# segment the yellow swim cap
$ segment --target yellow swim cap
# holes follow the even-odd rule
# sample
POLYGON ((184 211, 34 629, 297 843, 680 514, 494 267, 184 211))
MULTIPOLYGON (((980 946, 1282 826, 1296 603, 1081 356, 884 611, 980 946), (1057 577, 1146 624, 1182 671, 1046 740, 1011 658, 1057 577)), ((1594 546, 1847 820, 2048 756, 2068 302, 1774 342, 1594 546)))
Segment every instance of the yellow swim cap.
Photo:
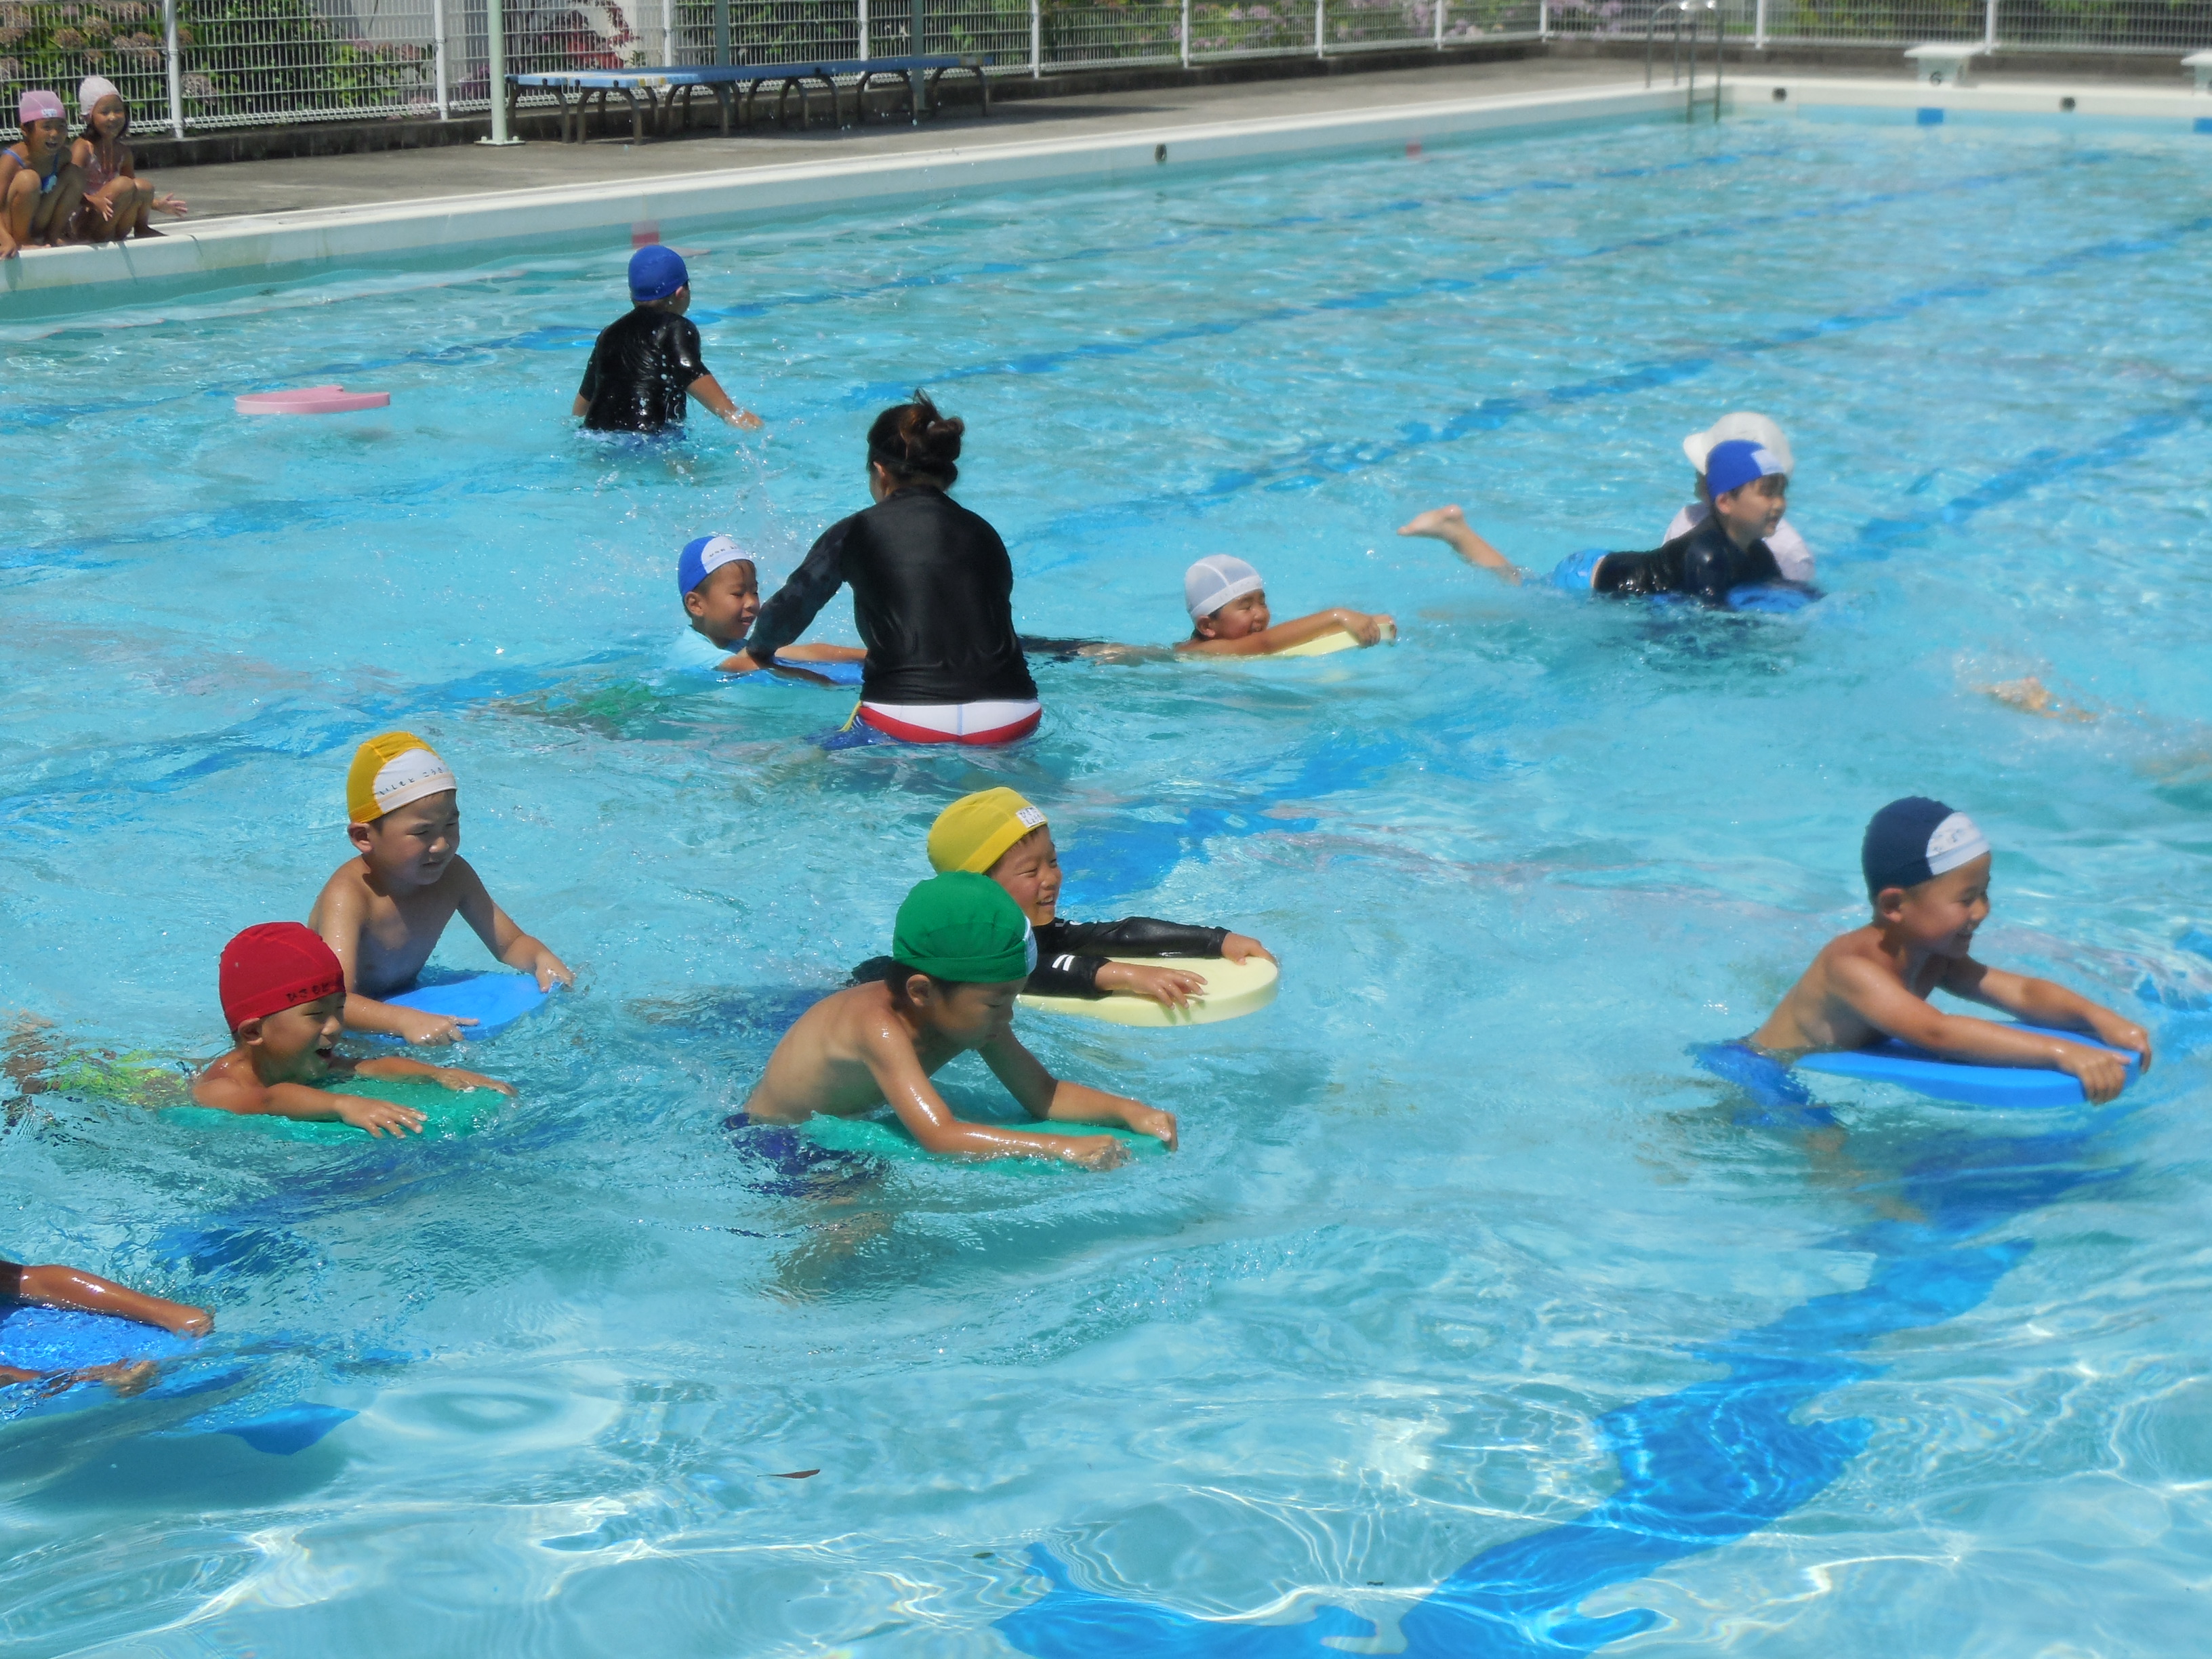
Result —
POLYGON ((935 871, 984 873, 1016 842, 1048 823, 1044 814, 1012 789, 1001 787, 965 796, 941 812, 931 829, 927 843, 927 856, 935 871))
POLYGON ((458 787, 452 770, 422 739, 407 732, 390 732, 372 738, 360 746, 348 772, 347 804, 350 823, 369 823, 400 806, 458 787))

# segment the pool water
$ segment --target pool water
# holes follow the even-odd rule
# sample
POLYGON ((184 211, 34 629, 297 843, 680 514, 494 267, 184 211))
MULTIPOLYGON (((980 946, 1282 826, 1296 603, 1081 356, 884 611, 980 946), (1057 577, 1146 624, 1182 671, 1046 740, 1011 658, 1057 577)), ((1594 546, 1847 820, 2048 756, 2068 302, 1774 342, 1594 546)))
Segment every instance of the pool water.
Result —
MULTIPOLYGON (((142 1398, 0 1396, 1 1654, 1328 1654, 2162 1655, 2193 1647, 2212 1517, 2211 1261, 2203 1239, 2212 751, 2204 269, 2212 239, 2212 146, 2120 134, 1755 121, 1632 125, 793 222, 686 231, 709 365, 769 429, 653 446, 580 437, 564 417, 593 331, 617 313, 624 246, 488 257, 477 270, 357 274, 15 331, 8 344, 15 458, 0 639, 0 1006, 9 1010, 7 1255, 69 1261, 217 1310, 217 1334, 142 1398), (942 805, 1004 782, 1052 814, 1078 918, 1143 913, 1235 926, 1281 955, 1280 1000, 1244 1021, 1156 1033, 1024 1016, 1021 1031, 1055 1069, 1175 1109, 1184 1144, 1108 1175, 927 1162, 868 1127, 830 1136, 875 1172, 806 1187, 765 1177, 722 1128, 793 1013, 879 950, 942 805), (1026 631, 1156 642, 1179 636, 1184 564, 1225 550, 1260 566, 1279 616, 1340 603, 1396 616, 1395 647, 1277 665, 1041 663, 1042 733, 1004 752, 816 749, 851 694, 709 682, 666 670, 679 544, 728 528, 787 573, 820 527, 860 506, 866 419, 917 384, 970 424, 959 495, 1006 534, 1026 631), (469 1054, 521 1090, 465 1133, 396 1145, 296 1139, 149 1107, 220 1042, 216 953, 246 923, 301 916, 346 848, 342 781, 355 743, 393 725, 424 734, 459 771, 467 854, 506 907, 580 970, 579 992, 469 1054), (1916 792, 1972 811, 1999 848, 1986 957, 2058 978, 2152 1027, 2159 1064, 2114 1108, 2000 1115, 1823 1079, 1820 1110, 1769 1110, 1691 1064, 1687 1046, 1750 1030, 1824 939, 1861 918, 1856 838, 1875 805, 1916 792), (1831 597, 1798 618, 1663 617, 1498 583, 1394 526, 1449 500, 1522 563, 1655 542, 1688 485, 1680 436, 1746 406, 1780 420, 1799 459, 1792 509, 1831 597), (234 416, 235 392, 332 380, 392 392, 388 412, 283 422, 234 416), (2048 718, 1986 691, 2031 677, 2057 701, 2048 718)), ((979 1065, 941 1079, 963 1112, 1012 1111, 979 1065)), ((483 963, 458 927, 438 960, 483 963)))

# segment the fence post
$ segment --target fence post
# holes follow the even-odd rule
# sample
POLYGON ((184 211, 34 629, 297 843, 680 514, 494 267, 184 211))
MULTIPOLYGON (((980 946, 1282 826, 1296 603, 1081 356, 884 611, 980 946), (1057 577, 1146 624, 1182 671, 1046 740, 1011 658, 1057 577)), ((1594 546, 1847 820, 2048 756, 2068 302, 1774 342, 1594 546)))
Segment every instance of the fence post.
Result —
POLYGON ((1996 51, 1997 44, 1998 0, 1986 0, 1984 50, 1992 52, 1996 51))
POLYGON ((1042 0, 1030 0, 1030 67, 1033 79, 1041 79, 1042 67, 1042 0))
POLYGON ((185 137, 176 0, 163 0, 167 88, 170 125, 174 137, 180 140, 185 137))
POLYGON ((1443 49, 1444 40, 1444 18, 1449 0, 1431 0, 1434 44, 1438 52, 1443 49))
POLYGON ((434 58, 436 106, 441 122, 450 119, 446 15, 444 0, 433 0, 434 58))
POLYGON ((1754 24, 1754 50, 1764 51, 1767 44, 1768 0, 1757 0, 1754 24))
POLYGON ((1186 70, 1190 67, 1191 58, 1190 40, 1191 14, 1190 0, 1182 0, 1181 16, 1181 64, 1186 70))
POLYGON ((489 54, 490 135, 478 143, 501 147, 521 143, 509 135, 507 116, 507 61, 502 0, 487 0, 487 27, 489 54))
POLYGON ((731 64, 731 14, 729 0, 714 0, 715 63, 720 66, 731 64))
POLYGON ((1317 58, 1325 57, 1325 24, 1326 0, 1316 0, 1315 13, 1315 46, 1317 58))
POLYGON ((674 64, 675 36, 673 10, 674 0, 662 0, 660 13, 661 53, 658 61, 661 65, 671 65, 674 64))
POLYGON ((858 58, 862 61, 867 60, 870 55, 869 44, 869 21, 867 0, 857 0, 858 58))
POLYGON ((1539 39, 1548 40, 1551 32, 1548 0, 1539 0, 1538 9, 1539 39))

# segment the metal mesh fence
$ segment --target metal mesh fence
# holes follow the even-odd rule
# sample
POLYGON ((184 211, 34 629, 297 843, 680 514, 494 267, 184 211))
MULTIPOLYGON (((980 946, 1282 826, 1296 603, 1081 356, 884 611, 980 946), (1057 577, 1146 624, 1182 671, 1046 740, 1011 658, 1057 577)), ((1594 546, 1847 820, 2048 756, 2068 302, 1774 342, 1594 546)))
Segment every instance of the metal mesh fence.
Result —
MULTIPOLYGON (((77 83, 88 73, 111 79, 130 102, 141 131, 180 121, 187 130, 366 117, 481 112, 490 101, 486 0, 174 0, 174 63, 162 0, 0 0, 0 122, 9 119, 25 88, 51 88, 75 109, 77 83)), ((939 0, 926 6, 920 51, 987 56, 1001 71, 1324 53, 1547 34, 1642 40, 1656 0, 939 0)), ((504 0, 508 65, 516 73, 726 62, 765 64, 883 57, 914 52, 912 0, 504 0)), ((1885 46, 1985 40, 1991 26, 1986 0, 1722 0, 1730 43, 1885 46)), ((2212 46, 2212 0, 1998 0, 1993 28, 1997 49, 2185 53, 2212 46)))

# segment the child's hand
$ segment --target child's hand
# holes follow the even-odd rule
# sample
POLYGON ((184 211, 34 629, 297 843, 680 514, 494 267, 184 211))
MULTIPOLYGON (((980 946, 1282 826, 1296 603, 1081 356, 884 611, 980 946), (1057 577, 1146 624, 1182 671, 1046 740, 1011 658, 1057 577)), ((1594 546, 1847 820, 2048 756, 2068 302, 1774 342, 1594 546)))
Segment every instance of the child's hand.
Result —
POLYGON ((180 218, 187 216, 187 207, 184 198, 171 193, 166 193, 154 198, 150 204, 153 208, 166 214, 180 218))
POLYGON ((432 1079, 449 1091, 467 1091, 481 1088, 491 1090, 512 1098, 518 1092, 514 1085, 493 1078, 461 1068, 440 1066, 432 1069, 432 1079))
POLYGON ((738 409, 726 418, 731 425, 743 431, 752 432, 763 429, 764 423, 758 416, 747 410, 738 409))
POLYGON ((2092 1016, 2092 1026, 2100 1040, 2112 1047, 2130 1050, 2138 1055, 2142 1071, 2147 1073, 2152 1063, 2151 1044, 2147 1033, 2141 1026, 2100 1008, 2092 1016))
POLYGON ((461 1028, 479 1024, 476 1018, 437 1015, 414 1010, 398 1010, 399 1018, 398 1035, 404 1041, 416 1046, 436 1046, 458 1042, 462 1040, 461 1028))
POLYGON ((1061 1156, 1065 1160, 1085 1169, 1100 1170, 1115 1169, 1128 1161, 1130 1152, 1127 1145, 1112 1135, 1068 1137, 1061 1156))
POLYGON ((2089 1103, 2100 1105, 2118 1097, 2126 1080, 2125 1063, 2115 1054, 2070 1042, 2063 1048, 2057 1068, 2078 1079, 2089 1103))
POLYGON ((339 1121, 378 1136, 387 1133, 401 1139, 407 1131, 420 1134, 427 1116, 422 1110, 381 1099, 366 1097, 332 1096, 339 1121))
POLYGON ((1098 989, 1133 994, 1175 1008, 1187 1007, 1191 999, 1203 995, 1206 981, 1203 976, 1189 969, 1153 967, 1110 962, 1100 969, 1094 982, 1098 989))
POLYGON ((564 987, 573 987, 574 975, 552 951, 540 949, 532 967, 540 991, 549 993, 556 981, 564 987))
POLYGON ((200 1337, 208 1334, 213 1328, 212 1314, 206 1310, 186 1306, 183 1316, 169 1322, 167 1327, 174 1334, 200 1337))
POLYGON ((1173 1114, 1161 1109, 1146 1107, 1136 1107, 1126 1112, 1124 1117, 1125 1126, 1135 1133, 1151 1135, 1170 1151, 1176 1150, 1178 1144, 1177 1121, 1173 1114))
POLYGON ((1221 951, 1222 958, 1240 964, 1255 955, 1273 963, 1279 960, 1255 939, 1234 933, 1227 933, 1222 941, 1221 951))
POLYGON ((1362 647, 1371 647, 1380 643, 1387 631, 1395 638, 1395 620, 1386 614, 1370 614, 1345 610, 1338 612, 1339 623, 1351 633, 1362 647))

